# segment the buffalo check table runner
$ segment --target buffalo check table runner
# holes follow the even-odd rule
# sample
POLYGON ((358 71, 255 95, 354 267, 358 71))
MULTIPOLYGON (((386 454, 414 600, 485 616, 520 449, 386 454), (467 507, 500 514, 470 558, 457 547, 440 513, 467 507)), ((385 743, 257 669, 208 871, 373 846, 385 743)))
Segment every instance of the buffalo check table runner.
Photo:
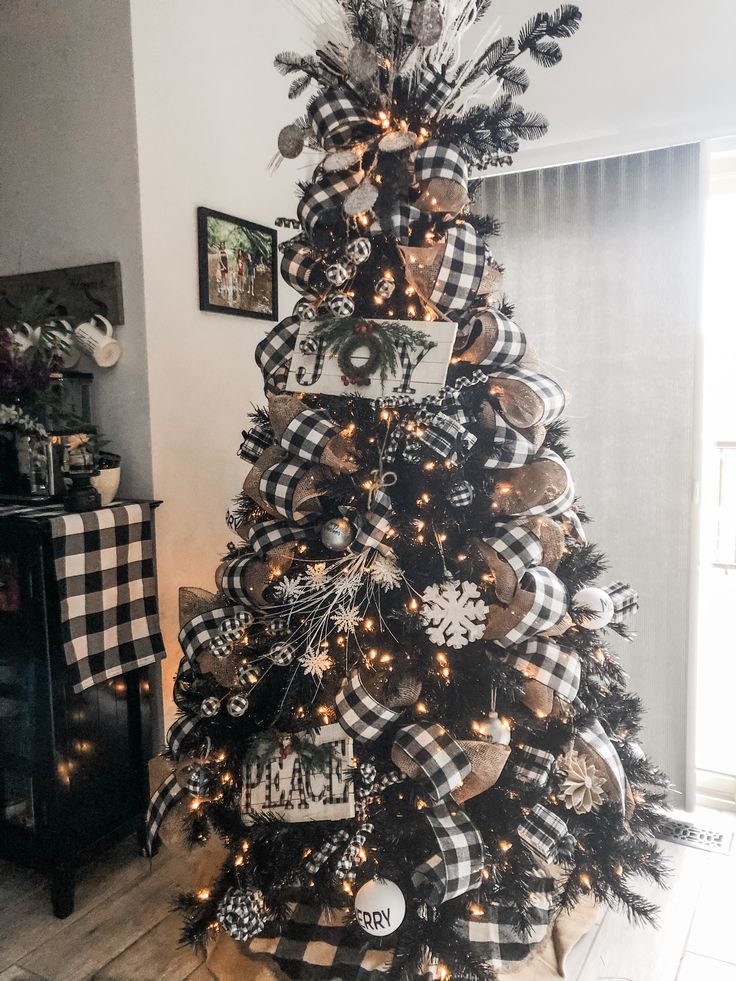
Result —
POLYGON ((0 508, 0 515, 11 514, 17 518, 48 524, 59 597, 63 648, 75 693, 163 659, 165 652, 159 625, 154 566, 151 506, 145 503, 120 504, 84 513, 66 513, 58 506, 34 508, 0 508))

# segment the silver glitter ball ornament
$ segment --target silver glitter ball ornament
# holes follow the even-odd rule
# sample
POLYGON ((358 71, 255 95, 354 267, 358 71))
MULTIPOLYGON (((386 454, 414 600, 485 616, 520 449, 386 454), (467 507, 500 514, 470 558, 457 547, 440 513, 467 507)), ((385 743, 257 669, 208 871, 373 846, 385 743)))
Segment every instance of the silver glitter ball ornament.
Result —
POLYGON ((379 195, 378 188, 369 181, 362 181, 364 182, 348 194, 344 200, 343 205, 344 214, 350 217, 357 217, 366 214, 371 211, 377 200, 379 195))
POLYGON ((349 53, 347 63, 348 75, 353 82, 360 83, 368 82, 376 75, 379 65, 379 55, 375 47, 367 41, 361 40, 355 43, 349 53))
POLYGON ((426 47, 436 44, 442 34, 444 24, 441 9, 437 0, 414 0, 409 20, 409 25, 412 35, 419 46, 426 47))
POLYGON ((296 652, 293 646, 287 642, 281 641, 273 645, 269 651, 269 656, 274 665, 279 666, 287 666, 291 664, 296 656, 296 652))
POLYGON ((200 709, 202 716, 207 717, 213 717, 219 712, 221 704, 220 699, 214 696, 209 696, 202 701, 200 709))
POLYGON ((343 262, 335 262, 328 266, 325 274, 328 281, 333 285, 339 287, 345 284, 355 272, 355 268, 343 262))
POLYGON ((231 697, 227 703, 227 712, 233 717, 238 718, 244 715, 249 706, 249 700, 245 695, 239 694, 231 697))
POLYGON ((382 278, 376 283, 374 288, 377 295, 385 299, 391 298, 395 290, 395 282, 386 278, 382 278))
POLYGON ((278 136, 278 148, 283 157, 290 159, 298 157, 304 148, 305 142, 305 136, 304 129, 300 126, 296 124, 289 124, 283 127, 278 136))
POLYGON ((345 249, 345 254, 349 260, 359 265, 368 260, 372 251, 372 245, 370 239, 366 237, 359 237, 348 242, 345 249))
POLYGON ((332 314, 336 317, 348 317, 352 316, 355 310, 355 305, 352 299, 347 294, 341 293, 336 293, 330 297, 327 304, 332 314))
POLYGON ((342 517, 329 519, 322 527, 320 535, 322 543, 325 547, 332 551, 338 552, 346 550, 354 539, 356 533, 355 529, 348 519, 342 517))

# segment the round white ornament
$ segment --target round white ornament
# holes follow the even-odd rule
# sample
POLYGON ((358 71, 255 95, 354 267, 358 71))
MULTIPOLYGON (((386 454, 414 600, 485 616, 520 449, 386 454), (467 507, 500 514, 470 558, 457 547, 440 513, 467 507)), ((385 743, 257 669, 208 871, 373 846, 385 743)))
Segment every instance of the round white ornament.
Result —
POLYGON ((373 879, 362 886, 357 893, 355 899, 355 912, 359 924, 365 932, 373 936, 386 936, 396 931, 403 921, 406 910, 405 898, 399 886, 390 880, 380 879, 373 879))
POLYGON ((605 627, 612 619, 615 611, 612 599, 604 589, 597 587, 587 587, 578 591, 572 598, 572 608, 576 610, 583 609, 587 611, 579 620, 580 625, 586 629, 596 630, 605 627))

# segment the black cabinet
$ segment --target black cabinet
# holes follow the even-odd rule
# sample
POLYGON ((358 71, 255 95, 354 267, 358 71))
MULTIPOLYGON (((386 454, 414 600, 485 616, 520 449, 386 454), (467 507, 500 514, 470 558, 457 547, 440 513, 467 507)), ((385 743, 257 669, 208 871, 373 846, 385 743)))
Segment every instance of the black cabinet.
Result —
POLYGON ((58 594, 48 525, 0 515, 0 854, 9 859, 46 870, 51 878, 53 911, 60 918, 73 911, 75 870, 100 847, 135 830, 140 834, 148 797, 147 764, 151 754, 151 694, 147 668, 130 671, 76 694, 72 687, 62 645, 58 594))

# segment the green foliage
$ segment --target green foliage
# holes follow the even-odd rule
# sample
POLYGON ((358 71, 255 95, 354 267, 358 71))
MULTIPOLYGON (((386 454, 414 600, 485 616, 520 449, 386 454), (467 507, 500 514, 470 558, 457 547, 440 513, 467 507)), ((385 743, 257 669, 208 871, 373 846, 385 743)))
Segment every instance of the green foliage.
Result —
MULTIPOLYGON (((426 332, 395 321, 385 321, 380 323, 370 322, 373 329, 369 336, 378 347, 380 376, 383 383, 390 373, 394 373, 398 370, 400 344, 407 345, 409 349, 428 348, 436 346, 435 342, 428 341, 426 332)), ((327 351, 338 358, 348 342, 352 343, 356 335, 356 328, 368 322, 363 318, 349 317, 323 321, 313 327, 311 333, 314 338, 325 342, 327 351)))
POLYGON ((218 251, 220 242, 224 241, 227 248, 232 251, 241 250, 252 253, 256 257, 260 256, 269 263, 272 259, 271 252, 272 239, 269 233, 246 227, 224 220, 209 216, 207 220, 207 238, 208 248, 213 251, 218 251))

